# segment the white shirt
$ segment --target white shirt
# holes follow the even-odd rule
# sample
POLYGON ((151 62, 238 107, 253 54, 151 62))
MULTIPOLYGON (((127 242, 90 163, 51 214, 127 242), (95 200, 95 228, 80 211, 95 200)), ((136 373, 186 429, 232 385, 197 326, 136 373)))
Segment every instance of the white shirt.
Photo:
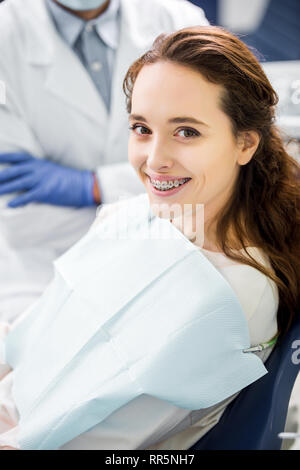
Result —
MULTIPOLYGON (((193 411, 177 407, 171 404, 147 395, 141 395, 119 409, 98 425, 62 446, 60 450, 83 449, 103 449, 107 450, 144 449, 188 449, 218 422, 226 407, 238 394, 237 393, 222 402, 209 408, 193 411)), ((277 325, 278 293, 277 288, 273 282, 259 271, 249 266, 240 264, 227 258, 224 254, 202 249, 203 253, 228 281, 239 299, 248 323, 251 341, 251 346, 268 341, 277 333, 277 325)), ((0 382, 0 446, 9 446, 18 448, 17 434, 18 412, 14 404, 11 391, 13 383, 13 371, 9 372, 6 366, 2 366, 2 374, 3 378, 0 382)), ((254 258, 261 261, 264 265, 269 266, 269 262, 259 249, 253 247, 248 250, 254 258)), ((264 361, 269 357, 272 347, 256 354, 264 361)), ((10 326, 3 323, 0 327, 0 339, 8 333, 10 326)), ((107 213, 101 210, 97 223, 107 213)), ((113 205, 106 206, 109 210, 113 205)))

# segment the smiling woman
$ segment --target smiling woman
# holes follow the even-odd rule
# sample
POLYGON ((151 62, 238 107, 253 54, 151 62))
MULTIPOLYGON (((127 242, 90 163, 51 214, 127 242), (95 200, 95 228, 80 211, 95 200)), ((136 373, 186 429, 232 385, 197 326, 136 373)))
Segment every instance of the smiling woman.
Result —
POLYGON ((146 188, 152 204, 204 204, 205 236, 204 248, 224 253, 229 258, 249 265, 259 270, 275 282, 279 290, 280 300, 277 317, 279 333, 288 330, 299 305, 300 266, 299 262, 300 242, 299 226, 300 174, 299 164, 285 151, 279 132, 274 124, 277 96, 255 56, 250 51, 238 38, 221 28, 209 26, 184 29, 173 34, 158 36, 151 49, 131 65, 123 84, 131 126, 131 134, 129 144, 129 158, 146 188), (272 269, 268 269, 251 256, 247 247, 259 247, 270 260, 272 269), (166 179, 170 181, 174 179, 190 178, 175 190, 158 187, 156 183, 166 179), (291 314, 286 317, 286 310, 291 314))

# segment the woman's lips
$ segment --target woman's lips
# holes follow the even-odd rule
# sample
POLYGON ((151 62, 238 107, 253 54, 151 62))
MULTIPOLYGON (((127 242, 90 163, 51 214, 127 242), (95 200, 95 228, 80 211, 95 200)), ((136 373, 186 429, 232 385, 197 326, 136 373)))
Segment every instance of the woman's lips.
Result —
MULTIPOLYGON (((161 197, 166 197, 171 196, 177 193, 181 190, 183 189, 183 187, 187 185, 191 180, 191 179, 182 184, 177 187, 167 190, 163 190, 163 191, 156 189, 151 183, 150 177, 149 176, 147 180, 153 194, 154 194, 161 197)), ((177 178, 175 179, 179 179, 181 178, 177 178)))

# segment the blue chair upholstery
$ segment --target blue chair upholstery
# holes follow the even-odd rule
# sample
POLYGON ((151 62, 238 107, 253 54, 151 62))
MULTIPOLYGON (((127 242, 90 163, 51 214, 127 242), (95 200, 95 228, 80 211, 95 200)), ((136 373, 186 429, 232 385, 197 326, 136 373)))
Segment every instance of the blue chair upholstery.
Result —
POLYGON ((299 0, 271 0, 268 5, 265 15, 257 30, 247 36, 243 37, 243 41, 247 44, 256 48, 259 52, 263 54, 265 61, 300 60, 300 47, 299 43, 300 35, 300 4, 299 0))
POLYGON ((219 422, 189 450, 280 450, 283 441, 277 435, 284 431, 289 401, 293 386, 300 369, 300 355, 299 351, 300 343, 296 344, 295 340, 300 341, 300 311, 298 317, 285 337, 278 341, 265 364, 268 371, 266 375, 244 389, 239 394, 226 408, 219 422))

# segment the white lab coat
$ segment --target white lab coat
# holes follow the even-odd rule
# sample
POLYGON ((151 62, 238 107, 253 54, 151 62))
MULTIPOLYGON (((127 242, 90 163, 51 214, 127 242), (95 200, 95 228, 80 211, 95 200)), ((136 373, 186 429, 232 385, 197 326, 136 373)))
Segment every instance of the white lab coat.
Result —
MULTIPOLYGON (((121 0, 121 25, 119 46, 117 51, 113 77, 111 112, 108 116, 105 106, 88 73, 75 54, 59 35, 53 25, 43 0, 6 0, 0 7, 0 81, 4 82, 6 90, 6 104, 0 104, 0 152, 22 151, 66 165, 82 169, 98 169, 103 202, 112 202, 118 198, 143 192, 144 188, 127 161, 128 124, 122 82, 129 65, 149 47, 157 35, 191 25, 208 24, 202 10, 183 0, 121 0)), ((88 229, 95 216, 95 208, 74 209, 42 204, 32 204, 12 210, 5 205, 14 195, 0 196, 0 318, 11 321, 39 296, 53 275, 52 261, 78 240, 88 229)))

